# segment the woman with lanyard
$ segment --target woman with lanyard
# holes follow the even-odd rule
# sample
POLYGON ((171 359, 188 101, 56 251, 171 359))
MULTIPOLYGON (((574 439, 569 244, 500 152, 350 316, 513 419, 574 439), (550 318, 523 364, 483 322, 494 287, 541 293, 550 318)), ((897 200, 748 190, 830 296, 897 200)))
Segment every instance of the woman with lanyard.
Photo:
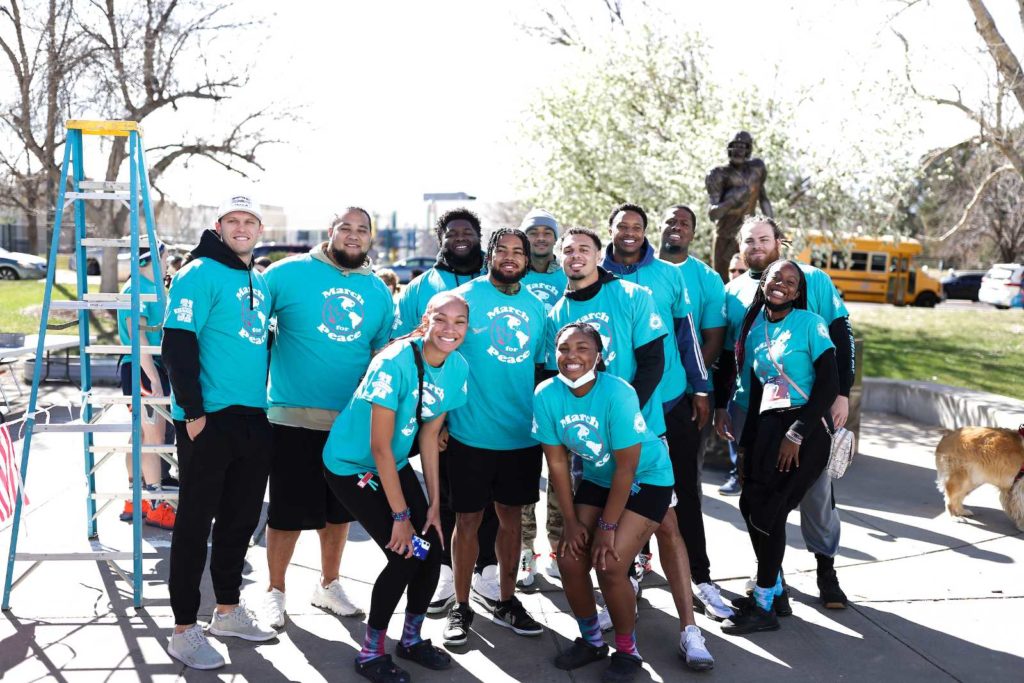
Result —
POLYGON ((446 291, 431 298, 418 329, 388 345, 374 358, 350 402, 334 422, 324 449, 325 474, 330 489, 386 554, 387 563, 374 584, 364 643, 355 661, 356 672, 376 683, 408 683, 411 677, 383 652, 387 625, 402 596, 407 591, 407 604, 403 634, 394 654, 434 670, 450 667, 450 656, 420 637, 421 626, 438 579, 441 554, 438 465, 438 437, 446 412, 465 404, 468 366, 457 350, 468 329, 468 305, 462 297, 446 291), (422 468, 427 490, 427 498, 408 459, 418 431, 422 468))
MULTIPOLYGON (((574 669, 605 658, 608 651, 599 624, 590 572, 594 568, 614 626, 616 651, 602 679, 609 682, 630 681, 643 666, 635 638, 636 599, 628 579, 628 569, 636 555, 668 513, 672 498, 673 475, 666 445, 646 426, 635 390, 626 381, 603 372, 602 339, 590 324, 576 322, 563 326, 554 339, 558 375, 540 384, 535 392, 533 435, 542 445, 548 464, 551 483, 565 521, 557 552, 559 569, 566 595, 582 634, 568 650, 554 659, 559 669, 574 669), (579 455, 583 463, 582 478, 574 494, 570 471, 570 454, 579 455)), ((680 651, 692 669, 707 669, 714 665, 699 629, 694 625, 691 608, 680 651)))
POLYGON ((783 593, 781 569, 785 550, 787 517, 826 467, 830 451, 829 410, 838 393, 838 373, 834 349, 824 319, 806 310, 807 288, 802 270, 796 262, 779 260, 767 268, 742 324, 736 348, 737 371, 745 374, 751 391, 750 410, 759 409, 756 418, 748 417, 740 441, 743 482, 740 506, 758 562, 756 585, 751 599, 736 601, 742 611, 722 625, 723 633, 740 634, 779 629, 777 616, 791 613, 786 602, 773 609, 775 598, 783 593))

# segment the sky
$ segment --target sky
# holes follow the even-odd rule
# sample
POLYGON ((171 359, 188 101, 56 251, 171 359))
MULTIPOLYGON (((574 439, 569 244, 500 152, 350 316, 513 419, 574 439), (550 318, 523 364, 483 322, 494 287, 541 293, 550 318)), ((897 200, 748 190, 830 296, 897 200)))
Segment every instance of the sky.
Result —
MULTIPOLYGON (((251 79, 245 89, 213 113, 184 114, 173 124, 156 121, 146 129, 150 144, 180 125, 213 129, 243 111, 268 106, 298 114, 298 122, 269 122, 265 132, 286 142, 262 149, 261 158, 266 170, 248 182, 199 162, 169 173, 162 184, 180 204, 215 204, 225 195, 249 188, 264 203, 284 206, 291 228, 325 227, 334 212, 352 203, 386 216, 397 209, 399 227, 422 223, 426 213, 423 192, 466 192, 477 197, 477 205, 519 198, 520 165, 530 148, 519 134, 519 121, 539 90, 559 86, 576 57, 572 49, 548 45, 524 32, 519 24, 542 18, 539 1, 389 0, 326 3, 292 0, 285 9, 273 0, 255 0, 241 4, 252 15, 266 17, 263 30, 234 39, 229 51, 256 55, 251 79)), ((906 3, 895 0, 817 0, 702 2, 662 2, 681 28, 699 31, 712 46, 713 76, 719 79, 737 74, 764 89, 810 87, 812 95, 802 106, 804 118, 822 123, 811 134, 829 137, 869 134, 849 127, 849 118, 867 120, 890 105, 885 101, 857 102, 848 95, 853 85, 903 74, 907 58, 891 29, 896 26, 911 41, 910 67, 915 86, 927 93, 951 95, 953 85, 961 86, 969 97, 979 92, 991 68, 987 55, 977 55, 980 45, 965 1, 933 0, 900 12, 906 3)), ((920 101, 922 135, 910 143, 918 153, 956 142, 974 133, 960 113, 920 101)), ((1015 2, 991 0, 992 11, 1013 45, 1022 44, 1015 2)), ((579 16, 603 4, 595 0, 567 0, 566 5, 579 16)), ((627 19, 641 14, 640 3, 625 1, 627 19)))

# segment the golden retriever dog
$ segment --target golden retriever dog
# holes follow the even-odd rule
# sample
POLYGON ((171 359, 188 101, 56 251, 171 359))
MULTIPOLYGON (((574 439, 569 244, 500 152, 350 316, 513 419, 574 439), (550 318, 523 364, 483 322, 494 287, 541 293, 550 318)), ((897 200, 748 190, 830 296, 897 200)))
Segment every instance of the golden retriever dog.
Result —
POLYGON ((1020 530, 1024 530, 1024 424, 1017 430, 981 427, 966 427, 949 432, 940 441, 935 452, 938 490, 943 493, 946 510, 951 517, 960 521, 974 513, 963 507, 964 497, 983 484, 991 484, 999 489, 1001 507, 1020 530))

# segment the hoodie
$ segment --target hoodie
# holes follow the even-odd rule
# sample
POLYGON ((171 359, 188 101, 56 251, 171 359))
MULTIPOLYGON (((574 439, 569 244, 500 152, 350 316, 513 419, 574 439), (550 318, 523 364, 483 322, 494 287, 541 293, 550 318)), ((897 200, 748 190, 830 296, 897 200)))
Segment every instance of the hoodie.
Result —
POLYGON ((168 305, 165 317, 162 354, 172 387, 172 415, 176 420, 195 419, 208 413, 229 408, 242 412, 262 412, 266 406, 267 342, 270 305, 270 294, 261 275, 252 271, 252 263, 245 264, 221 240, 214 230, 205 230, 192 254, 194 259, 174 277, 168 296, 168 305))
POLYGON ((677 266, 657 258, 653 246, 645 239, 642 246, 642 256, 636 263, 625 265, 613 260, 613 245, 608 245, 601 265, 625 280, 635 283, 650 293, 654 300, 657 311, 664 321, 673 321, 674 334, 664 337, 664 372, 660 380, 660 396, 665 401, 664 410, 670 410, 689 387, 698 392, 709 392, 711 388, 710 378, 699 345, 690 302, 683 273, 677 266))

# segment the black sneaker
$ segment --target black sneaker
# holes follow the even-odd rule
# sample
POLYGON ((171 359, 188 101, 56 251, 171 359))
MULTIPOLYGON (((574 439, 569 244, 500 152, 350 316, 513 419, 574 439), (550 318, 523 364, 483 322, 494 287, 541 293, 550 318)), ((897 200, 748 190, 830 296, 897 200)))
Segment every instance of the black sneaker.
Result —
POLYGON ((817 583, 820 595, 820 601, 827 609, 843 609, 847 607, 848 601, 847 597, 840 587, 837 575, 834 568, 818 570, 817 577, 817 583))
MULTIPOLYGON (((783 591, 781 595, 775 596, 773 600, 772 609, 778 617, 792 616, 792 610, 789 598, 788 586, 783 591)), ((745 596, 733 600, 731 604, 737 611, 748 611, 753 608, 756 604, 753 596, 745 596)))
POLYGON ((554 661, 555 667, 564 670, 571 670, 579 668, 593 662, 602 660, 607 657, 609 646, 603 643, 600 647, 593 646, 581 637, 578 637, 568 650, 559 654, 554 661))
POLYGON ((468 639, 469 630, 472 624, 474 614, 470 606, 464 603, 456 603, 451 609, 448 614, 446 627, 443 632, 443 638, 445 645, 452 646, 457 646, 465 644, 468 639))
POLYGON ((411 679, 410 675, 404 670, 395 665, 390 655, 384 655, 363 663, 355 660, 355 669, 357 673, 375 683, 410 683, 411 679))
POLYGON ((643 660, 639 657, 616 651, 612 654, 610 664, 603 674, 601 679, 605 683, 628 683, 633 680, 642 667, 643 660))
POLYGON ((513 596, 508 601, 500 601, 496 604, 492 620, 496 623, 512 629, 516 634, 526 636, 537 636, 543 634, 543 627, 530 616, 517 598, 513 596))
POLYGON ((439 648, 433 646, 430 639, 425 639, 414 645, 406 647, 400 643, 395 647, 395 654, 399 657, 416 663, 426 668, 434 670, 442 670, 448 668, 451 663, 451 657, 439 648))
POLYGON ((774 610, 766 611, 756 604, 749 610, 740 612, 722 624, 722 632, 731 635, 739 635, 763 631, 779 630, 778 620, 774 610))

